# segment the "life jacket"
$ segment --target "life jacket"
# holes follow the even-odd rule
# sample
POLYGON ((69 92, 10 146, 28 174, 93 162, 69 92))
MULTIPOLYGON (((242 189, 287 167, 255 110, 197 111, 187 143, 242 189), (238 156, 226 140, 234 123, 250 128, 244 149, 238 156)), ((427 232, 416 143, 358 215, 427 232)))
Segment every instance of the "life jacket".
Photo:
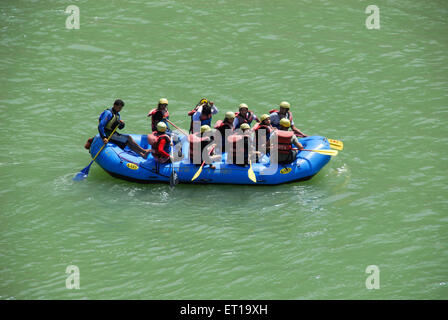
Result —
POLYGON ((236 164, 238 154, 243 154, 244 156, 244 162, 246 163, 248 158, 249 144, 248 146, 249 141, 249 137, 244 135, 238 134, 233 134, 228 137, 227 140, 231 145, 231 152, 233 160, 233 163, 236 164), (240 143, 244 138, 244 143, 240 143))
POLYGON ((191 134, 188 136, 189 146, 189 153, 190 161, 193 161, 192 162, 196 159, 200 159, 201 163, 203 161, 202 156, 202 152, 205 147, 212 141, 209 137, 202 137, 201 138, 200 133, 193 133, 195 134, 191 134))
POLYGON ((235 117, 238 118, 238 125, 234 128, 237 129, 244 123, 248 123, 250 125, 254 119, 254 115, 252 111, 248 110, 245 117, 244 117, 238 112, 235 113, 235 117))
POLYGON ((292 123, 293 117, 292 113, 289 111, 287 111, 285 116, 283 117, 280 116, 279 111, 280 110, 273 109, 269 111, 270 114, 274 113, 274 112, 278 114, 279 116, 279 121, 283 118, 285 117, 287 119, 292 123))
POLYGON ((163 113, 161 111, 156 108, 153 108, 148 114, 148 116, 151 116, 151 123, 152 131, 157 131, 157 123, 161 121, 165 122, 166 124, 165 118, 169 119, 169 114, 168 110, 165 109, 165 111, 162 115, 162 117, 154 117, 154 114, 155 116, 157 112, 163 113))
POLYGON ((170 144, 171 140, 169 136, 165 133, 160 133, 156 131, 152 132, 154 133, 148 134, 148 142, 151 146, 151 147, 154 151, 153 156, 158 162, 163 163, 165 162, 170 158, 163 155, 158 152, 159 143, 160 144, 162 140, 165 140, 166 142, 164 147, 164 151, 169 154, 170 152, 170 144))
POLYGON ((259 135, 262 133, 258 131, 261 129, 267 130, 265 131, 266 137, 265 142, 268 141, 273 130, 273 127, 269 125, 269 126, 264 124, 258 123, 253 127, 253 130, 255 134, 255 140, 254 142, 257 149, 258 149, 258 143, 259 135))
POLYGON ((294 133, 293 131, 277 130, 278 142, 278 152, 282 154, 288 154, 290 153, 292 149, 291 138, 293 137, 294 133))
POLYGON ((224 132, 224 130, 228 129, 232 129, 233 131, 233 123, 223 122, 225 121, 219 120, 215 123, 215 124, 214 128, 220 131, 224 132))
POLYGON ((99 118, 99 120, 100 122, 103 116, 106 111, 110 111, 111 112, 113 116, 112 117, 106 124, 104 128, 106 130, 110 132, 119 124, 119 113, 114 113, 111 107, 110 109, 105 109, 101 114, 99 118))

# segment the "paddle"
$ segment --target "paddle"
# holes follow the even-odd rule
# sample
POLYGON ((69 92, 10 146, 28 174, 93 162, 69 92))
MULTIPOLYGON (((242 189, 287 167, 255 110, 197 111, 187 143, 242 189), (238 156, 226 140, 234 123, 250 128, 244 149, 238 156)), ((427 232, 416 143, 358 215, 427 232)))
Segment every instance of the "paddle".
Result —
MULTIPOLYGON (((205 160, 204 160, 201 165, 200 167, 191 180, 192 181, 193 181, 197 178, 198 178, 202 171, 202 169, 205 163, 205 160)), ((209 155, 212 153, 215 147, 214 145, 213 148, 210 150, 209 155)))
POLYGON ((316 150, 304 149, 300 150, 297 148, 292 148, 292 150, 306 151, 319 153, 322 154, 331 156, 335 156, 339 153, 338 152, 337 150, 316 150))
POLYGON ((183 134, 186 136, 188 136, 188 134, 186 134, 183 130, 178 127, 168 119, 166 117, 165 120, 172 125, 177 129, 183 134))
POLYGON ((250 158, 249 160, 249 164, 250 166, 248 171, 248 175, 249 179, 255 183, 257 182, 255 174, 252 168, 252 164, 250 158))
POLYGON ((179 180, 177 174, 174 170, 174 159, 173 154, 174 146, 172 141, 172 139, 170 143, 171 147, 171 153, 170 151, 171 159, 172 171, 170 177, 170 187, 173 188, 177 183, 178 185, 179 180))
POLYGON ((104 144, 103 145, 89 164, 89 165, 84 168, 84 169, 77 173, 73 179, 73 180, 78 181, 84 180, 88 176, 90 168, 93 163, 97 157, 109 141, 113 134, 114 134, 118 127, 118 125, 117 125, 107 139, 107 142, 104 144))
POLYGON ((330 139, 328 139, 329 143, 330 143, 330 147, 333 149, 339 150, 343 150, 343 142, 338 140, 330 139))

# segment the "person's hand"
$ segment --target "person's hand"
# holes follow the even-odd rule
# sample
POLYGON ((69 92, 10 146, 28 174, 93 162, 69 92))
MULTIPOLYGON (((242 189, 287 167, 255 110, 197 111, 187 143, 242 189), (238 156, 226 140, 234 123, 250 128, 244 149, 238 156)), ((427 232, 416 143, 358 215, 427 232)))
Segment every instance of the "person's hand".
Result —
POLYGON ((209 102, 210 106, 213 106, 215 104, 213 103, 215 102, 211 101, 209 102))
POLYGON ((123 120, 119 120, 120 122, 120 123, 124 124, 124 121, 123 120))
POLYGON ((108 143, 108 139, 107 138, 103 138, 102 140, 104 144, 107 144, 108 143))

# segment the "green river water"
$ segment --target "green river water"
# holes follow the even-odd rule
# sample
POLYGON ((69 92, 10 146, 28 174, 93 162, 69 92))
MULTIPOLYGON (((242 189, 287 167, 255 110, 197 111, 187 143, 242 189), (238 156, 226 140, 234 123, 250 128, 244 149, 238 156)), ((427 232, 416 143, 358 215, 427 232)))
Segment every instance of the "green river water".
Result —
POLYGON ((448 176, 448 3, 444 1, 328 1, 266 0, 102 1, 18 1, 0 1, 0 108, 2 115, 0 158, 0 299, 448 299, 448 176), (73 182, 72 177, 92 160, 83 147, 86 139, 96 134, 98 115, 118 97, 127 103, 121 114, 126 126, 123 133, 149 133, 148 113, 162 96, 169 99, 170 120, 187 130, 189 122, 186 112, 204 96, 214 101, 220 110, 214 121, 243 101, 260 116, 283 100, 290 101, 296 126, 308 134, 343 140, 345 148, 311 180, 276 186, 178 185, 172 191, 168 184, 137 184, 113 178, 94 163, 85 182, 73 182), (372 3, 380 8, 380 30, 367 30, 365 8, 372 3), (67 30, 65 8, 72 3, 80 8, 80 29, 67 30), (380 270, 380 289, 366 289, 366 267, 375 264, 380 270), (66 267, 75 264, 80 271, 80 290, 66 288, 66 267))

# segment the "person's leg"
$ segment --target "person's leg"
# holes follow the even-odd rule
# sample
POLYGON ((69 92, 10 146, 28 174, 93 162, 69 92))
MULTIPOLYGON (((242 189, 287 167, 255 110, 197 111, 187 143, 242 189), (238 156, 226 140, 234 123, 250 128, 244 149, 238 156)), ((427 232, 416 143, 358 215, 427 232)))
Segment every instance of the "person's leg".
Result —
POLYGON ((146 159, 149 153, 149 149, 144 149, 137 144, 129 134, 128 139, 128 146, 135 152, 139 154, 144 158, 146 159))

